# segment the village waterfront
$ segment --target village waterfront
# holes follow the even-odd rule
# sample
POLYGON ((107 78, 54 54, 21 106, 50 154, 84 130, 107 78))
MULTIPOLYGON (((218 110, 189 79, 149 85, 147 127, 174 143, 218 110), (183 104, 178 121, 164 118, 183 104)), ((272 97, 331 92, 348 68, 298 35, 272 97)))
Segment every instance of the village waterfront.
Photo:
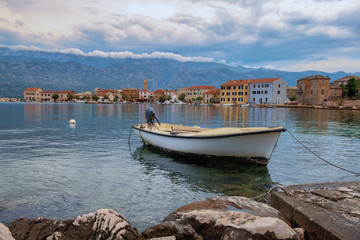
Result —
MULTIPOLYGON (((282 133, 269 164, 267 167, 237 164, 233 162, 208 161, 171 156, 145 146, 138 137, 132 134, 128 143, 131 125, 144 121, 144 111, 148 104, 86 104, 64 103, 0 103, 0 221, 6 224, 20 217, 43 217, 60 220, 68 219, 103 208, 110 208, 124 215, 140 231, 159 222, 171 212, 188 203, 205 199, 215 195, 231 195, 254 197, 267 191, 275 185, 284 185, 333 181, 347 181, 358 180, 358 177, 327 164, 302 147, 288 132, 282 133), (75 119, 77 124, 73 126, 68 125, 69 119, 75 119)), ((284 126, 310 149, 325 159, 344 168, 359 172, 360 118, 360 111, 295 108, 255 108, 251 107, 211 106, 161 105, 153 104, 154 108, 161 122, 213 128, 224 127, 284 126)))

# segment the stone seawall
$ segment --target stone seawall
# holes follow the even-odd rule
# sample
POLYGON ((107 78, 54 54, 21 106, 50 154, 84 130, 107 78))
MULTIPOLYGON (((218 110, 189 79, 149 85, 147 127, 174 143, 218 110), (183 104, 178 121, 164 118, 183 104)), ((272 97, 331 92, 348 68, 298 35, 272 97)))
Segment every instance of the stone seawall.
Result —
POLYGON ((326 240, 331 239, 351 240, 360 239, 360 181, 353 182, 337 182, 295 185, 282 188, 280 191, 273 191, 271 194, 271 205, 280 211, 285 218, 291 223, 292 227, 301 226, 305 231, 305 235, 306 239, 322 239, 326 240))

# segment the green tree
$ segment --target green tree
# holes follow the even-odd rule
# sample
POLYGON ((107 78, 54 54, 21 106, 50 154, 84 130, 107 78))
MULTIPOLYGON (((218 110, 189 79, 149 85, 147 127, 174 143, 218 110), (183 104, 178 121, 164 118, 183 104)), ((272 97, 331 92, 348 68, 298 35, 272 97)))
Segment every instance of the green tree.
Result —
POLYGON ((88 100, 91 98, 89 95, 85 95, 84 94, 83 99, 88 100))
POLYGON ((204 99, 204 97, 200 96, 196 98, 196 101, 202 102, 204 99))
POLYGON ((182 93, 178 98, 180 101, 185 102, 186 94, 184 93, 182 93))
POLYGON ((219 102, 218 99, 218 97, 219 95, 215 93, 213 97, 213 99, 212 97, 210 102, 215 103, 219 102))
POLYGON ((160 102, 168 101, 172 99, 170 95, 162 95, 160 98, 160 102))
POLYGON ((75 98, 73 94, 69 93, 68 94, 68 101, 70 101, 74 99, 75 98))
POLYGON ((118 102, 119 98, 120 97, 116 95, 113 100, 113 102, 118 102))
POLYGON ((54 94, 53 94, 51 98, 54 99, 55 103, 57 100, 60 96, 56 93, 54 94))
POLYGON ((103 97, 104 100, 109 100, 109 97, 106 93, 103 97))
POLYGON ((96 95, 92 95, 92 99, 95 101, 98 101, 99 99, 100 98, 96 95))
POLYGON ((357 95, 357 90, 360 85, 360 80, 353 78, 351 78, 351 80, 350 78, 344 88, 345 90, 345 92, 346 96, 351 97, 353 97, 357 95))

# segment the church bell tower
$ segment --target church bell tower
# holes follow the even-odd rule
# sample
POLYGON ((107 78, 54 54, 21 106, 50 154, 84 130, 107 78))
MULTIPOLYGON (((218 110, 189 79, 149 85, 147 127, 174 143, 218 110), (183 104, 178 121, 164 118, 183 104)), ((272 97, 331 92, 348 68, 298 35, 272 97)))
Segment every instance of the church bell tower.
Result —
POLYGON ((143 89, 141 90, 148 90, 148 82, 146 78, 146 76, 143 82, 143 89))

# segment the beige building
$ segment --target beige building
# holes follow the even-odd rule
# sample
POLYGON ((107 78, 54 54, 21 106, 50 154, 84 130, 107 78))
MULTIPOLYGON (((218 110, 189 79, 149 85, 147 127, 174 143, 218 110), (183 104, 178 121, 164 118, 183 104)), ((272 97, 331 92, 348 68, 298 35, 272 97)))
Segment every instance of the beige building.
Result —
POLYGON ((319 75, 314 75, 316 76, 311 76, 302 78, 297 81, 297 98, 298 104, 307 105, 321 105, 325 103, 328 99, 330 95, 330 78, 319 75))
POLYGON ((202 85, 200 86, 194 86, 190 87, 187 89, 186 94, 185 100, 188 102, 194 102, 199 97, 203 97, 204 99, 204 93, 209 91, 210 90, 215 90, 217 89, 213 86, 202 85))
POLYGON ((40 92, 44 91, 40 88, 26 88, 24 91, 24 99, 27 101, 40 101, 40 92))
POLYGON ((58 99, 57 97, 56 101, 65 101, 69 100, 69 94, 75 95, 74 94, 76 93, 72 91, 42 91, 40 94, 40 101, 54 101, 56 100, 52 97, 55 95, 58 95, 58 99))
POLYGON ((241 104, 248 103, 249 99, 248 88, 249 80, 231 80, 221 85, 220 86, 220 103, 223 104, 241 104))
POLYGON ((185 88, 180 88, 176 90, 177 98, 181 97, 182 94, 185 94, 185 98, 186 97, 188 89, 188 87, 183 87, 185 88))
POLYGON ((220 89, 215 89, 217 90, 210 90, 204 93, 204 102, 207 103, 219 103, 220 101, 220 89))

